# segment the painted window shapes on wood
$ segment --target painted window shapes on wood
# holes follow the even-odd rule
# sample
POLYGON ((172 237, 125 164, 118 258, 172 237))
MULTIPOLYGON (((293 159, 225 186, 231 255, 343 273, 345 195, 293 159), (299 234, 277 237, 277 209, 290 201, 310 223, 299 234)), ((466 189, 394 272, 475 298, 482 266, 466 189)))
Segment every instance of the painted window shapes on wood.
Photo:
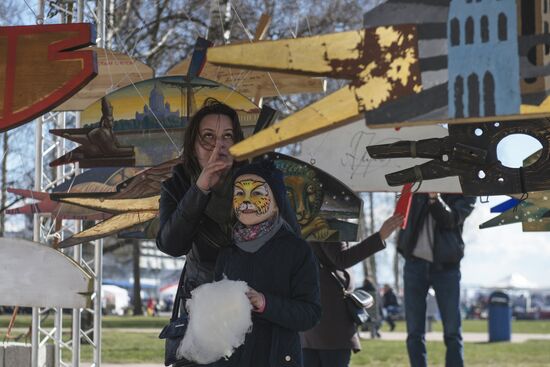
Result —
POLYGON ((465 43, 468 44, 473 44, 474 40, 474 22, 472 17, 468 17, 465 24, 465 43))
POLYGON ((484 116, 493 116, 496 114, 495 99, 495 82, 491 72, 487 71, 484 76, 483 81, 484 106, 484 116))
POLYGON ((488 17, 486 16, 482 16, 480 20, 480 26, 481 40, 483 43, 487 43, 489 40, 489 24, 488 17))
POLYGON ((504 13, 500 13, 498 17, 498 37, 500 41, 506 41, 507 39, 507 18, 505 14, 504 13))
POLYGON ((458 118, 464 117, 464 107, 463 100, 464 90, 463 79, 460 75, 455 78, 454 89, 454 95, 455 113, 455 117, 458 118))
POLYGON ((477 74, 473 73, 468 76, 467 84, 468 82, 468 117, 474 117, 479 116, 480 93, 479 92, 479 79, 477 74))
POLYGON ((451 47, 452 46, 456 46, 460 44, 460 26, 459 21, 457 18, 453 18, 450 23, 451 47))

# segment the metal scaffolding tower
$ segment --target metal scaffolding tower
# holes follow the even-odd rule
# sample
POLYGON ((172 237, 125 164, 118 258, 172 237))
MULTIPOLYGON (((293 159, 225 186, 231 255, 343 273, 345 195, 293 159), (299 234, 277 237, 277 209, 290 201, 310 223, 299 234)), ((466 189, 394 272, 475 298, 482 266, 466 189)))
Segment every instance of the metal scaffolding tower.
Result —
MULTIPOLYGON (((92 252, 83 251, 83 246, 79 245, 65 252, 86 270, 94 280, 94 289, 91 308, 72 310, 72 332, 68 335, 63 336, 63 308, 48 309, 33 307, 32 314, 32 367, 42 367, 39 363, 39 349, 50 341, 53 341, 55 366, 79 366, 81 340, 85 340, 93 349, 93 367, 99 367, 101 363, 101 298, 103 241, 96 241, 92 252), (54 314, 54 327, 49 329, 41 326, 42 317, 54 314), (93 320, 91 324, 82 321, 93 320)), ((47 164, 54 158, 64 154, 75 145, 47 132, 51 129, 60 129, 80 126, 80 112, 50 112, 35 120, 35 191, 47 191, 73 177, 80 172, 77 166, 64 166, 53 169, 47 164)), ((84 21, 86 9, 89 17, 97 24, 98 47, 105 47, 105 38, 106 0, 93 1, 94 6, 89 6, 86 0, 59 0, 49 4, 60 14, 62 24, 74 18, 75 2, 76 4, 76 18, 78 22, 84 21)), ((81 221, 57 221, 53 218, 34 214, 34 241, 52 246, 66 235, 74 234, 81 229, 81 221)), ((42 24, 44 20, 45 0, 38 0, 37 24, 42 24)))

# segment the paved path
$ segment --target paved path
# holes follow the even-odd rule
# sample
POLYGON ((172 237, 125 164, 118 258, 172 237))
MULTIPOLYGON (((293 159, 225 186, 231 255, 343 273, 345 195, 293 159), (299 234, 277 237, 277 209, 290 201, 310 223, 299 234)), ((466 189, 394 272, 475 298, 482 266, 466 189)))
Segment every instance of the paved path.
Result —
MULTIPOLYGON (((545 340, 550 341, 550 334, 530 334, 516 333, 512 335, 512 343, 522 343, 528 340, 545 340)), ((464 342, 474 342, 479 343, 484 342, 488 342, 488 333, 476 333, 468 332, 462 334, 464 342)), ((407 336, 406 332, 391 332, 387 331, 385 332, 381 332, 381 340, 400 341, 405 341, 407 336)), ((426 339, 429 341, 443 341, 443 332, 431 332, 426 334, 426 339)), ((370 333, 366 332, 361 332, 360 335, 362 339, 370 339, 370 333)))

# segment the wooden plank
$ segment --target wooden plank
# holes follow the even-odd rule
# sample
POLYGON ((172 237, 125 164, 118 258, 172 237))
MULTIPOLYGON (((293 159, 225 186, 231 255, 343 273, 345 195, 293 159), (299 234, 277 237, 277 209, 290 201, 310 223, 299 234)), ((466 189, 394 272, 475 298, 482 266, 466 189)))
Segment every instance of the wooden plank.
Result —
POLYGON ((0 296, 0 305, 35 307, 48 307, 81 308, 90 307, 90 297, 93 291, 93 283, 91 277, 73 260, 62 253, 44 245, 21 239, 0 238, 0 296))
POLYGON ((302 75, 325 76, 352 80, 350 85, 341 89, 261 132, 232 147, 230 151, 237 160, 249 158, 314 135, 343 125, 357 118, 361 113, 379 108, 385 104, 403 97, 416 94, 422 91, 418 61, 416 26, 408 25, 382 27, 303 38, 256 43, 243 45, 231 45, 207 50, 210 62, 226 66, 232 66, 271 71, 283 71, 302 75))
MULTIPOLYGON (((404 169, 416 164, 424 163, 427 159, 400 158, 384 160, 371 159, 366 150, 366 146, 380 144, 392 143, 401 140, 416 140, 428 138, 440 138, 448 135, 448 130, 440 126, 430 126, 410 128, 392 129, 372 129, 367 127, 363 119, 359 119, 347 125, 309 138, 300 143, 299 153, 293 154, 294 157, 311 164, 340 180, 356 192, 399 192, 402 187, 393 187, 388 185, 384 177, 387 174, 404 169)), ((419 192, 438 192, 461 193, 461 188, 458 177, 447 177, 449 178, 423 181, 419 188, 419 192)))
POLYGON ((0 131, 4 131, 25 123, 57 106, 72 96, 97 75, 97 65, 95 53, 91 50, 74 50, 92 44, 94 34, 91 24, 82 23, 80 24, 41 25, 33 26, 0 27, 0 98, 2 102, 0 110, 0 131))
MULTIPOLYGON (((278 73, 272 73, 252 71, 243 69, 231 68, 217 66, 207 62, 200 76, 207 79, 214 80, 224 85, 231 87, 249 98, 264 97, 272 97, 280 95, 286 95, 304 93, 320 93, 325 91, 325 84, 324 79, 278 73)), ((167 72, 167 75, 186 75, 189 65, 189 59, 185 59, 167 72)))
POLYGON ((107 49, 92 47, 89 49, 96 52, 98 63, 98 75, 89 83, 76 94, 59 106, 53 109, 57 111, 81 111, 104 96, 115 90, 140 81, 152 78, 154 74, 153 69, 147 65, 123 53, 107 49))
POLYGON ((113 213, 137 211, 158 210, 159 208, 159 203, 160 195, 153 196, 131 199, 115 199, 81 198, 77 197, 69 198, 63 198, 59 199, 60 202, 72 204, 84 207, 113 213))
POLYGON ((256 31, 254 37, 254 41, 263 40, 271 23, 271 18, 268 14, 264 13, 261 16, 256 28, 256 31))
POLYGON ((76 234, 63 241, 59 245, 60 248, 66 248, 78 244, 116 234, 123 230, 128 229, 137 225, 150 221, 158 216, 158 210, 154 211, 135 211, 122 213, 99 223, 94 226, 76 234))

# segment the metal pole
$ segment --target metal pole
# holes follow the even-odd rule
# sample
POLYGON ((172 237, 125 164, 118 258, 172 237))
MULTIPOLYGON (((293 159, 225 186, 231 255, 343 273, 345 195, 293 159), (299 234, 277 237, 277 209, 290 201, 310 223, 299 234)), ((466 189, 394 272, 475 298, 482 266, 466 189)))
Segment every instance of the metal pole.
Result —
POLYGON ((38 0, 38 13, 36 17, 36 24, 40 25, 44 23, 45 13, 45 0, 38 0))
MULTIPOLYGON (((102 324, 101 301, 102 272, 103 248, 103 239, 101 239, 95 243, 94 259, 95 273, 95 283, 94 288, 95 292, 94 307, 94 341, 95 345, 94 362, 94 367, 101 367, 101 328, 102 324)), ((99 33, 101 38, 98 44, 99 48, 105 48, 106 42, 105 43, 106 31, 106 0, 102 0, 98 2, 98 10, 99 15, 98 18, 100 22, 98 26, 99 33)))
MULTIPOLYGON (((72 367, 78 367, 80 362, 80 345, 81 313, 82 309, 76 308, 72 310, 72 367)), ((74 247, 73 258, 77 264, 81 265, 82 257, 82 245, 78 245, 74 247)), ((79 0, 78 7, 77 22, 82 22, 83 18, 83 14, 81 6, 84 0, 79 0)), ((77 128, 81 128, 81 113, 76 111, 75 118, 75 124, 77 128)), ((75 227, 77 233, 82 230, 82 221, 77 221, 75 227)), ((80 170, 78 166, 74 169, 76 175, 80 174, 80 170)))
MULTIPOLYGON (((54 347, 54 366, 60 366, 61 359, 62 329, 63 325, 62 318, 62 308, 56 306, 55 310, 55 314, 54 325, 55 329, 54 340, 55 340, 54 347)), ((57 116, 57 120, 56 122, 57 128, 65 129, 65 114, 60 112, 57 116)), ((63 177, 63 167, 59 165, 56 169, 55 181, 61 177, 63 177)), ((56 156, 60 156, 64 153, 63 148, 62 142, 58 142, 56 149, 56 156)), ((57 218, 51 219, 56 222, 62 220, 57 218)))
MULTIPOLYGON (((34 188, 37 192, 41 190, 42 178, 42 127, 43 117, 40 117, 35 120, 35 165, 34 188)), ((31 340, 32 344, 31 361, 31 367, 38 367, 39 336, 40 318, 40 309, 37 307, 32 307, 32 319, 31 340)), ((36 242, 40 242, 40 214, 34 214, 33 222, 33 240, 36 242)))
POLYGON ((77 21, 78 23, 82 23, 84 18, 84 0, 78 0, 77 5, 77 21))
POLYGON ((94 367, 101 367, 101 328, 102 324, 101 301, 102 272, 103 243, 103 239, 101 239, 95 243, 95 271, 96 275, 95 280, 94 319, 94 340, 96 348, 94 355, 94 367))

